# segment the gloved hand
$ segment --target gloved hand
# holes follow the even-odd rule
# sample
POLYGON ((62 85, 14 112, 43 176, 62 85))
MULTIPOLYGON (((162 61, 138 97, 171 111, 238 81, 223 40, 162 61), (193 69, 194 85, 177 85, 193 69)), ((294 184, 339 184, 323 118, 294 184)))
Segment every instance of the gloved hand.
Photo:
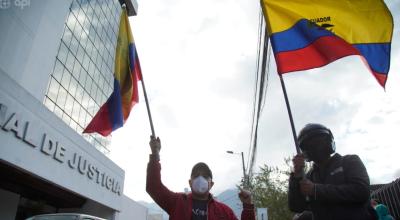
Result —
POLYGON ((304 154, 298 154, 292 159, 294 170, 294 176, 297 177, 303 177, 304 175, 305 159, 303 155, 304 154))

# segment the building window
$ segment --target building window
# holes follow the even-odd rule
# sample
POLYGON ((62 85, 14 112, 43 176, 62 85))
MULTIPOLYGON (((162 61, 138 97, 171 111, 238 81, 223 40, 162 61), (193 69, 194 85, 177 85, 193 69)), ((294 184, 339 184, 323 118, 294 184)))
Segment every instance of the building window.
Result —
POLYGON ((117 39, 121 7, 118 0, 73 0, 67 17, 55 62, 50 78, 44 100, 44 104, 49 110, 53 112, 73 129, 80 134, 95 147, 105 154, 109 153, 110 138, 101 136, 95 133, 91 134, 81 134, 102 105, 112 93, 113 85, 114 58, 117 39))

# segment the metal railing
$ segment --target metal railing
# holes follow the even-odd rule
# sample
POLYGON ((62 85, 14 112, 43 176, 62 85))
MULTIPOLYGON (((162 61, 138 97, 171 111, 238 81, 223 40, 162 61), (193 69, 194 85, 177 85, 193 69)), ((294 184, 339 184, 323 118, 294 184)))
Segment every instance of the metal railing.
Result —
POLYGON ((392 182, 393 183, 386 184, 379 188, 371 192, 371 198, 380 200, 379 201, 379 202, 387 206, 389 210, 389 213, 396 219, 400 219, 400 178, 399 178, 392 182))

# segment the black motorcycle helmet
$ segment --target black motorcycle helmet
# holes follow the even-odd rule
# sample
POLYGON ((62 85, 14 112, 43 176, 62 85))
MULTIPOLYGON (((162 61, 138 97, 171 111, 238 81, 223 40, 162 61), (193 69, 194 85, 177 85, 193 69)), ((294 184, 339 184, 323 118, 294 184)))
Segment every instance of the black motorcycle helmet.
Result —
POLYGON ((311 161, 318 162, 330 157, 331 154, 335 152, 335 147, 334 138, 331 131, 323 125, 314 123, 310 123, 305 126, 299 133, 297 138, 299 146, 303 153, 307 161, 311 161))

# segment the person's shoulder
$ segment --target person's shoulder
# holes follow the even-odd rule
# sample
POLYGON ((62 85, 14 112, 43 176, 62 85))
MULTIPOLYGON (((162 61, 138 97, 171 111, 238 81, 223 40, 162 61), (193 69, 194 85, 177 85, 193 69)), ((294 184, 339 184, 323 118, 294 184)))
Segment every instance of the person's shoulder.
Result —
POLYGON ((361 159, 358 155, 354 154, 350 154, 346 155, 342 157, 343 161, 343 164, 351 166, 356 165, 363 165, 363 163, 361 159))
POLYGON ((361 158, 356 154, 348 154, 343 156, 342 155, 343 160, 348 161, 361 161, 361 158))

